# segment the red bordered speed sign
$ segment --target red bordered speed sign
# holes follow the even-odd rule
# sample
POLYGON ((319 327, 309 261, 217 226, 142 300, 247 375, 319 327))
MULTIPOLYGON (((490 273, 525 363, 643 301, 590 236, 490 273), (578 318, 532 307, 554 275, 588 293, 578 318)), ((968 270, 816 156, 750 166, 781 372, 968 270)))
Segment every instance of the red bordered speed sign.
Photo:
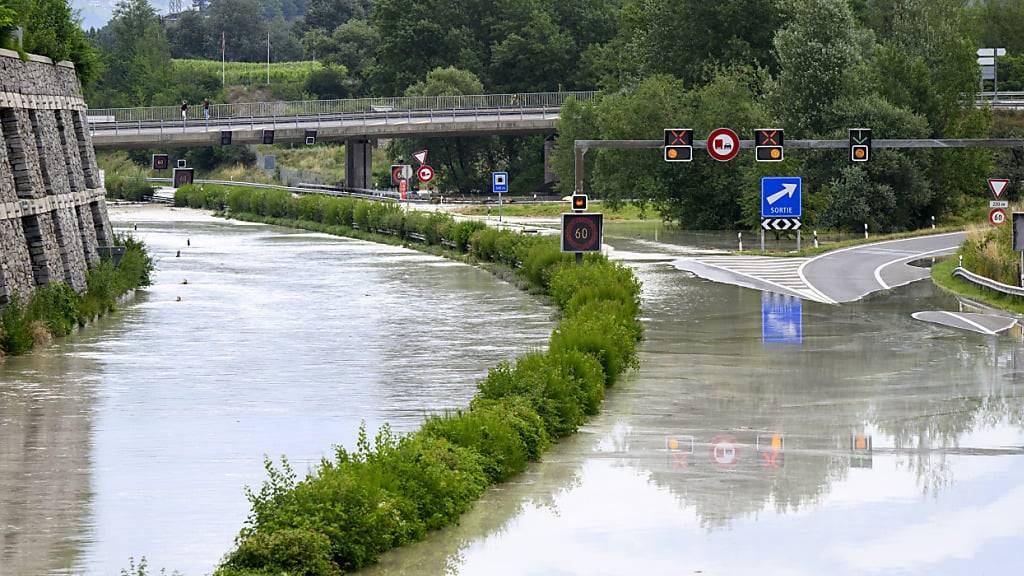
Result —
POLYGON ((718 128, 711 132, 707 139, 707 150, 710 156, 716 160, 724 162, 731 160, 737 156, 739 152, 740 144, 739 137, 733 130, 726 128, 718 128))
POLYGON ((1000 225, 1004 223, 1006 219, 1006 215, 1004 209, 1000 208, 995 208, 990 211, 989 216, 990 223, 995 226, 1000 225))

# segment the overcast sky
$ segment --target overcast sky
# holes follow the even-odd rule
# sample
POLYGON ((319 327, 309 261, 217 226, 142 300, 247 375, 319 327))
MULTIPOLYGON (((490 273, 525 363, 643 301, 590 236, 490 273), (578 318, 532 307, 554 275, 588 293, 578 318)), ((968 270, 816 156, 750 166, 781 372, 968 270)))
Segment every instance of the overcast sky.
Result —
MULTIPOLYGON (((113 8, 117 0, 71 0, 72 6, 79 11, 83 28, 87 29, 91 27, 100 28, 110 19, 113 8)), ((150 0, 150 4, 154 6, 159 13, 166 13, 167 0, 150 0)), ((191 5, 191 0, 185 0, 182 5, 191 5)))

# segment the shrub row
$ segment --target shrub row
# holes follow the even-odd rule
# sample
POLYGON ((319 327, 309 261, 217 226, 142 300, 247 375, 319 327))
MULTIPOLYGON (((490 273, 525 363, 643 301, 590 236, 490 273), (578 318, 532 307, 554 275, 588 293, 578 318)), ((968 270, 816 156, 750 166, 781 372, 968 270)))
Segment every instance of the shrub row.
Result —
POLYGON ((535 351, 491 369, 467 409, 429 417, 419 431, 397 437, 385 425, 372 442, 362 427, 354 452, 339 447, 333 459, 326 459, 299 481, 285 459, 279 467, 267 460, 268 479, 258 491, 247 491, 252 510, 232 550, 217 571, 220 576, 261 574, 334 575, 372 564, 383 551, 422 538, 427 532, 453 523, 488 487, 523 471, 529 462, 538 460, 552 441, 569 435, 599 410, 605 388, 637 363, 637 345, 641 337, 639 283, 629 270, 600 256, 588 257, 580 267, 562 256, 555 238, 530 236, 487 228, 476 222, 457 222, 445 214, 407 213, 397 205, 319 196, 293 197, 286 192, 241 189, 229 190, 208 186, 180 188, 176 200, 177 205, 229 210, 238 217, 283 218, 294 226, 343 231, 352 228, 445 245, 481 260, 509 265, 534 285, 546 291, 562 314, 547 351, 535 351))
POLYGON ((9 303, 0 309, 0 357, 4 354, 15 355, 25 353, 38 343, 49 341, 54 336, 63 336, 98 316, 113 311, 119 296, 133 289, 149 285, 153 264, 142 243, 129 236, 115 235, 115 245, 125 246, 125 254, 117 267, 105 260, 87 272, 87 291, 81 295, 64 283, 53 283, 37 288, 29 298, 21 299, 14 295, 9 303))

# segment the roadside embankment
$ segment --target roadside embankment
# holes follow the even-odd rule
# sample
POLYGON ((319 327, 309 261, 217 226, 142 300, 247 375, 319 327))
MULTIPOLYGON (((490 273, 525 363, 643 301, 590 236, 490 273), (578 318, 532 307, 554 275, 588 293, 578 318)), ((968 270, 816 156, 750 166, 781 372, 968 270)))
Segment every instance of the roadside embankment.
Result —
POLYGON ((556 239, 491 229, 476 221, 454 221, 448 214, 407 212, 398 205, 320 196, 293 197, 284 191, 193 186, 177 190, 176 205, 228 211, 233 218, 263 221, 372 240, 399 241, 473 261, 506 266, 530 286, 547 294, 562 315, 545 351, 535 351, 491 369, 468 408, 457 412, 430 416, 419 431, 399 437, 385 425, 372 439, 364 428, 354 449, 337 448, 336 453, 300 479, 284 459, 278 467, 267 461, 268 479, 259 490, 247 492, 253 509, 236 543, 217 572, 220 576, 270 573, 339 574, 372 564, 383 551, 423 538, 428 532, 454 523, 489 487, 512 477, 540 458, 553 441, 570 435, 600 409, 606 388, 637 363, 637 346, 640 339, 640 284, 629 269, 597 255, 588 256, 581 267, 561 252, 556 239))
MULTIPOLYGON (((989 306, 1024 314, 1024 298, 1001 293, 952 275, 962 259, 962 267, 969 271, 1004 284, 1015 286, 1020 283, 1020 254, 1012 249, 1012 226, 1005 224, 1001 226, 978 225, 970 227, 959 251, 953 256, 935 265, 932 270, 933 281, 939 286, 954 293, 989 306)), ((1021 210, 1021 206, 1014 206, 1013 210, 1021 210)))
POLYGON ((125 252, 118 266, 105 259, 86 272, 86 291, 80 294, 65 283, 53 283, 37 288, 28 299, 19 299, 16 294, 10 303, 0 308, 0 357, 26 353, 36 345, 50 342, 54 337, 63 336, 94 319, 115 309, 119 297, 137 288, 149 285, 153 263, 143 244, 130 236, 115 236, 115 245, 125 247, 125 252))

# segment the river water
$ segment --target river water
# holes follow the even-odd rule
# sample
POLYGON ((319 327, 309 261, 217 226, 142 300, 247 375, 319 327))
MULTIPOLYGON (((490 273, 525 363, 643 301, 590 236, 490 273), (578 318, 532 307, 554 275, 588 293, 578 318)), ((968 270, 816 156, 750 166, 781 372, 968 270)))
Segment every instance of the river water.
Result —
POLYGON ((259 225, 230 223, 190 210, 139 208, 111 213, 117 227, 135 226, 158 260, 154 286, 141 292, 120 313, 54 345, 0 365, 0 575, 115 574, 143 555, 151 566, 192 575, 208 573, 229 548, 249 509, 242 487, 261 483, 263 455, 286 455, 300 473, 332 451, 332 444, 353 445, 361 420, 373 431, 385 421, 401 431, 416 429, 426 413, 465 406, 488 367, 545 343, 553 326, 550 307, 479 269, 400 248, 259 225))
MULTIPOLYGON (((632 264, 644 283, 645 339, 640 370, 610 391, 602 414, 518 478, 488 494, 459 524, 385 556, 370 574, 1007 574, 1024 572, 1024 351, 1019 336, 987 337, 914 321, 910 313, 958 306, 925 281, 855 304, 826 306, 703 281, 652 258, 653 238, 612 240, 619 253, 637 255, 632 264)), ((412 429, 426 411, 463 404, 483 368, 543 341, 550 327, 548 309, 485 273, 403 250, 258 226, 229 224, 184 211, 190 221, 171 221, 167 212, 140 223, 139 232, 163 255, 157 285, 118 316, 65 342, 2 367, 4 469, 0 473, 0 513, 18 515, 15 532, 6 518, 1 572, 21 575, 67 570, 107 575, 144 553, 153 565, 201 575, 226 551, 247 510, 240 486, 260 481, 260 455, 286 453, 302 469, 337 441, 351 445, 359 419, 412 429)), ((662 250, 663 254, 686 253, 686 245, 662 250)))

